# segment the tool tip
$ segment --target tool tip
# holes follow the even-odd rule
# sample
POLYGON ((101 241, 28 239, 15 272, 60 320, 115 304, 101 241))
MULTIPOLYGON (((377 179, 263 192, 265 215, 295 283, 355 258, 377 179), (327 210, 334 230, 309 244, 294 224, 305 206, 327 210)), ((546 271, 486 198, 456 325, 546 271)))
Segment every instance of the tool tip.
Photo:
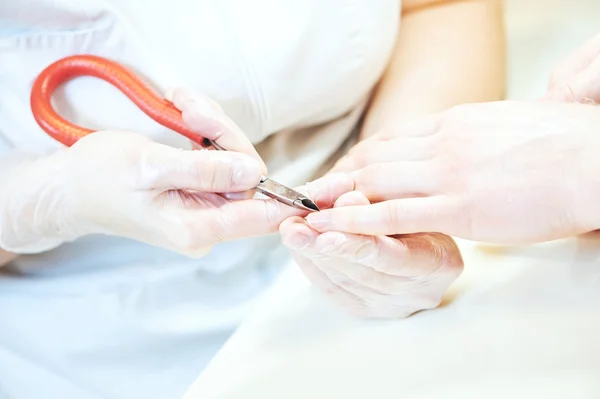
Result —
POLYGON ((302 205, 305 207, 310 209, 314 211, 320 211, 320 210, 316 204, 311 200, 307 198, 303 198, 301 201, 302 205))

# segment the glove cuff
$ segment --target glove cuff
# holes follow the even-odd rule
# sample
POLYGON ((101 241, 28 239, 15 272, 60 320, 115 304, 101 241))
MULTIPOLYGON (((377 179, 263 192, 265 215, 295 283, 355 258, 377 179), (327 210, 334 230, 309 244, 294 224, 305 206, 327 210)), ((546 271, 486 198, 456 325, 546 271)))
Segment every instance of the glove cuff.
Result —
POLYGON ((3 158, 0 164, 0 248, 10 252, 22 254, 39 253, 53 249, 66 242, 74 240, 87 233, 79 230, 63 187, 62 172, 63 157, 61 152, 44 157, 35 156, 30 154, 19 154, 15 152, 3 158))

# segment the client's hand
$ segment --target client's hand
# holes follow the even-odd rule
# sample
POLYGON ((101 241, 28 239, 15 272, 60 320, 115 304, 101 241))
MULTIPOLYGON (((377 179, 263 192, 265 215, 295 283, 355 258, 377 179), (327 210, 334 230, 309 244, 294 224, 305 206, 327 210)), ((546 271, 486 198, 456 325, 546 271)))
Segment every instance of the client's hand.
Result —
POLYGON ((592 105, 535 101, 531 102, 499 102, 461 105, 446 112, 404 125, 399 125, 357 145, 353 151, 337 165, 336 170, 346 171, 353 182, 352 189, 360 191, 377 204, 337 208, 307 215, 308 224, 317 231, 343 231, 348 233, 376 235, 407 234, 421 232, 438 232, 470 240, 503 243, 541 242, 584 233, 600 227, 598 204, 600 197, 600 109, 592 105))
MULTIPOLYGON (((336 303, 352 315, 369 318, 402 318, 420 310, 429 309, 438 306, 446 289, 461 274, 463 263, 458 248, 450 237, 440 234, 414 234, 390 237, 382 236, 364 236, 332 231, 321 234, 309 227, 301 217, 292 217, 279 226, 283 242, 292 252, 294 258, 309 280, 336 303)), ((348 191, 348 180, 342 179, 320 190, 314 185, 309 185, 309 193, 322 206, 335 200, 336 192, 348 191)), ((335 201, 335 207, 366 205, 370 202, 363 194, 354 191, 344 194, 335 201)))

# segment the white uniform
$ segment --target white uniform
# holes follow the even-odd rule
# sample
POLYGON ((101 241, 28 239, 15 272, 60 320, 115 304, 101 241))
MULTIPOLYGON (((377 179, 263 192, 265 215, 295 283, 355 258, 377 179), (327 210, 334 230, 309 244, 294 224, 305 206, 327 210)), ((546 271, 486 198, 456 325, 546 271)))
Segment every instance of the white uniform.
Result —
MULTIPOLYGON (((96 54, 121 62, 146 77, 158 89, 181 85, 214 98, 249 136, 267 162, 272 177, 290 185, 302 184, 313 176, 340 147, 356 126, 369 93, 384 70, 394 45, 400 14, 400 0, 168 0, 1 0, 0 5, 0 170, 3 157, 19 149, 47 155, 62 146, 44 133, 33 120, 29 106, 29 91, 36 75, 47 65, 62 57, 78 53, 96 54)), ((88 237, 46 253, 21 257, 0 271, 0 398, 91 398, 179 398, 235 327, 284 262, 286 253, 279 245, 277 236, 237 241, 217 246, 209 256, 196 260, 122 238, 88 237)), ((99 129, 117 128, 141 132, 160 142, 188 149, 188 140, 151 121, 114 87, 93 78, 78 78, 56 93, 56 107, 62 115, 83 126, 99 129)))

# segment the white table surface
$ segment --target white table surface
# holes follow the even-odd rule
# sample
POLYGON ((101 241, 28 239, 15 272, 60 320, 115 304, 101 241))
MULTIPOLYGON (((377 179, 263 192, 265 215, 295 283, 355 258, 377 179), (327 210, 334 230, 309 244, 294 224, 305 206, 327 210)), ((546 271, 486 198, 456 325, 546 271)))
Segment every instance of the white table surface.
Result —
MULTIPOLYGON (((466 265, 465 274, 449 289, 446 306, 399 321, 361 321, 345 316, 310 286, 298 269, 291 263, 257 310, 233 336, 189 389, 184 399, 222 399, 419 398, 600 398, 600 233, 582 237, 525 247, 488 246, 459 241, 466 265)), ((507 0, 507 22, 509 42, 509 98, 531 99, 539 97, 546 87, 549 72, 553 65, 585 40, 600 31, 600 0, 507 0)))

